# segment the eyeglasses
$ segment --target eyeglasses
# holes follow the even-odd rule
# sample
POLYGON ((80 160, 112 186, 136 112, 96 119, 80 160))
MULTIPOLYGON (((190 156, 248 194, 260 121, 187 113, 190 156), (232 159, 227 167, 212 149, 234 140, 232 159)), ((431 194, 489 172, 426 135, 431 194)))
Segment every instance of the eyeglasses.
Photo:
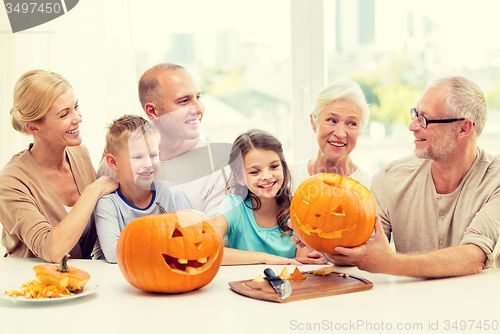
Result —
MULTIPOLYGON (((437 123, 451 123, 453 122, 465 120, 466 118, 445 119, 433 120, 429 120, 425 117, 417 112, 415 107, 410 109, 411 117, 412 121, 416 118, 418 118, 418 122, 421 127, 425 129, 425 127, 426 129, 428 124, 437 123)), ((472 124, 475 125, 475 123, 472 124)))

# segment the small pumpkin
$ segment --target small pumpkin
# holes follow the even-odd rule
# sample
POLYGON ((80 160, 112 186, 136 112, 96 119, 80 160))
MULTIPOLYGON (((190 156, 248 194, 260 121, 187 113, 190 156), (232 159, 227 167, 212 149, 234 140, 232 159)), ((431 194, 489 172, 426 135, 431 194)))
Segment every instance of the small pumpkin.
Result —
POLYGON ((293 197, 290 210, 291 215, 290 220, 294 232, 305 244, 314 249, 329 254, 338 254, 335 250, 336 246, 351 247, 359 246, 368 240, 374 228, 376 213, 375 201, 368 189, 358 182, 350 178, 334 174, 323 173, 312 176, 300 184, 293 197))
POLYGON ((72 292, 78 292, 82 291, 84 287, 91 277, 88 273, 75 267, 67 265, 67 261, 70 256, 69 254, 65 254, 59 266, 51 264, 44 264, 35 266, 33 269, 39 282, 45 285, 57 285, 55 286, 66 288, 72 292))
POLYGON ((129 223, 121 233, 117 245, 117 262, 124 277, 133 286, 148 292, 175 293, 187 292, 204 286, 211 282, 220 268, 223 252, 223 245, 221 237, 210 225, 210 218, 201 212, 193 210, 185 210, 169 213, 161 213, 165 210, 160 205, 159 214, 145 216, 136 219, 129 223))

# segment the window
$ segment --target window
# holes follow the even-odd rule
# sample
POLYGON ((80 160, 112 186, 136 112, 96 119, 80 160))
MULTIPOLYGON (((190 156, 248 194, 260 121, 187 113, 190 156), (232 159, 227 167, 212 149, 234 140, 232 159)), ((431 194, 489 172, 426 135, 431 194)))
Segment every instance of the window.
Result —
POLYGON ((141 0, 131 0, 132 42, 134 46, 137 74, 138 78, 152 65, 162 62, 168 62, 182 65, 196 77, 203 92, 202 99, 206 110, 202 124, 205 138, 211 142, 232 142, 240 134, 251 128, 260 128, 271 132, 281 140, 288 156, 291 146, 290 92, 291 88, 290 47, 290 4, 288 0, 269 1, 263 0, 244 2, 221 0, 208 1, 200 0, 181 2, 149 1, 147 5, 141 0))
POLYGON ((463 75, 478 83, 486 94, 489 106, 488 122, 477 144, 491 154, 500 154, 500 122, 500 40, 492 37, 491 33, 500 30, 500 24, 495 15, 500 9, 500 4, 495 0, 478 2, 468 1, 458 2, 449 0, 412 2, 395 0, 338 0, 324 2, 324 25, 328 80, 349 79, 359 81, 370 104, 371 118, 352 154, 355 163, 374 173, 385 163, 411 153, 413 149, 413 135, 408 129, 410 108, 414 107, 427 81, 433 78, 446 75, 463 75))

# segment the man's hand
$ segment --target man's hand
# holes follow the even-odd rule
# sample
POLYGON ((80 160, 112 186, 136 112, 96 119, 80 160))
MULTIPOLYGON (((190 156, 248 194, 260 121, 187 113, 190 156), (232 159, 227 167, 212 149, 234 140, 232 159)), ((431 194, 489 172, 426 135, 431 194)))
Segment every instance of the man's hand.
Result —
POLYGON ((375 223, 375 237, 362 245, 354 248, 336 247, 335 250, 341 255, 333 254, 327 255, 328 259, 335 264, 342 265, 353 265, 358 267, 359 269, 375 273, 382 273, 391 274, 391 267, 394 263, 393 259, 396 255, 394 251, 391 248, 388 240, 383 230, 379 217, 377 216, 375 223))

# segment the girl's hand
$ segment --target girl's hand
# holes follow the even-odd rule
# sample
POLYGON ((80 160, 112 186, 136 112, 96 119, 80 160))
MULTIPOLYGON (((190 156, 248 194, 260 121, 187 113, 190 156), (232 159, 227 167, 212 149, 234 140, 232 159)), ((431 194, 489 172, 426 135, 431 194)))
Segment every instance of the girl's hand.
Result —
POLYGON ((265 254, 267 255, 264 260, 263 262, 264 264, 275 265, 292 265, 301 266, 302 264, 298 261, 295 259, 291 259, 283 257, 273 255, 269 254, 265 254))
POLYGON ((327 265, 328 263, 326 257, 322 254, 314 250, 313 250, 309 253, 307 258, 295 258, 295 259, 303 264, 320 265, 327 265))

